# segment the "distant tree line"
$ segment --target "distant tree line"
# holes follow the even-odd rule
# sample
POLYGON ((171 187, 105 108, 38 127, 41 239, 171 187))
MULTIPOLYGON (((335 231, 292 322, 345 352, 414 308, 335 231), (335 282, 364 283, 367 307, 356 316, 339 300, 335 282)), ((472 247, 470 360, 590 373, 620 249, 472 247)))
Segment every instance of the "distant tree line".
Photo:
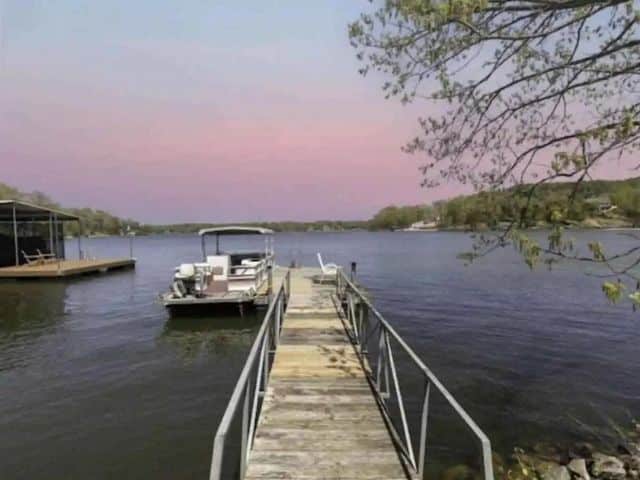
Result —
MULTIPOLYGON (((329 220, 309 222, 260 222, 244 223, 269 228, 279 232, 334 231, 359 230, 394 230, 406 228, 419 221, 444 229, 478 229, 499 227, 503 223, 509 223, 517 220, 523 228, 542 226, 560 221, 589 227, 589 220, 607 221, 622 224, 640 226, 640 177, 625 180, 572 183, 552 183, 540 185, 529 198, 531 190, 525 185, 502 191, 481 193, 455 197, 428 205, 394 206, 384 207, 369 220, 357 221, 337 221, 329 220)), ((225 225, 212 223, 191 223, 156 225, 143 224, 135 220, 119 218, 105 211, 87 208, 65 209, 42 192, 25 193, 0 182, 0 199, 15 199, 65 211, 81 217, 84 235, 120 235, 130 230, 139 235, 156 234, 191 234, 203 228, 225 225)), ((65 229, 66 233, 75 236, 78 232, 78 225, 70 222, 65 229)))
POLYGON ((518 223, 521 229, 560 223, 585 227, 627 225, 640 226, 640 177, 626 180, 582 182, 578 184, 571 182, 543 184, 533 191, 524 185, 501 191, 487 192, 460 196, 428 205, 408 206, 391 206, 383 208, 369 221, 369 228, 375 230, 389 230, 406 228, 417 222, 433 223, 440 228, 463 228, 471 230, 487 228, 496 228, 503 224, 518 223))
MULTIPOLYGON (((134 220, 120 218, 102 210, 96 210, 89 208, 64 208, 44 193, 36 191, 30 193, 26 193, 8 185, 0 183, 0 200, 14 200, 21 201, 49 208, 65 211, 81 218, 82 226, 84 235, 118 235, 130 229, 136 231, 142 229, 142 225, 138 222, 134 220)), ((77 236, 79 229, 77 222, 69 222, 65 227, 65 233, 69 235, 77 236)))

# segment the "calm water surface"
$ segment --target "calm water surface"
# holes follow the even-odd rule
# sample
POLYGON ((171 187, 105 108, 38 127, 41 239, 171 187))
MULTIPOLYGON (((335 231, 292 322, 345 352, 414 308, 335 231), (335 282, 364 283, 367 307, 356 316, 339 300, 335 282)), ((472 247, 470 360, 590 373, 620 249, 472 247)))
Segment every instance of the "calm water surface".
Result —
MULTIPOLYGON (((259 314, 239 319, 170 319, 155 297, 168 286, 174 265, 199 258, 199 240, 194 236, 136 238, 137 270, 66 281, 0 283, 0 479, 148 478, 207 478, 213 436, 260 321, 259 314)), ((516 255, 507 249, 466 268, 455 256, 471 244, 467 235, 454 233, 364 233, 276 235, 276 250, 279 263, 297 262, 313 266, 317 250, 328 260, 340 263, 358 262, 359 279, 373 295, 376 305, 455 395, 493 441, 496 451, 509 452, 515 445, 526 446, 539 441, 564 443, 583 438, 607 444, 617 424, 624 426, 640 412, 640 317, 627 306, 609 306, 599 291, 600 279, 585 275, 574 265, 530 272, 516 255)), ((463 430, 450 421, 446 408, 434 399, 430 457, 435 458, 453 444, 465 445, 463 430)), ((403 385, 413 420, 422 390, 418 375, 399 357, 403 385)), ((90 253, 100 256, 124 256, 129 252, 126 239, 94 239, 87 242, 90 253)), ((607 247, 624 247, 629 240, 612 232, 594 233, 607 247)))

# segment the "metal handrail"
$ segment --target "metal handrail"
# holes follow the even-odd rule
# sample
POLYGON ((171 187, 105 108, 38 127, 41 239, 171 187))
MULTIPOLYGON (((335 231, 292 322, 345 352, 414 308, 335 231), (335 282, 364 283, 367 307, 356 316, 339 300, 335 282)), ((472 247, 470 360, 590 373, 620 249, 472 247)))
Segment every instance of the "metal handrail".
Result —
POLYGON ((244 478, 249 456, 255 436, 255 431, 260 409, 259 400, 266 392, 270 368, 269 355, 275 352, 275 348, 279 342, 283 314, 290 295, 290 280, 291 270, 286 275, 276 294, 273 296, 260 328, 249 353, 245 364, 241 372, 219 426, 214 439, 209 480, 220 480, 222 473, 222 467, 224 455, 225 442, 231 423, 235 417, 240 403, 242 400, 242 439, 240 461, 240 479, 244 478), (251 377, 255 370, 255 378, 251 377))
POLYGON ((422 479, 424 474, 430 394, 432 385, 436 388, 473 433, 480 444, 482 453, 484 480, 494 480, 490 440, 428 367, 424 363, 359 289, 340 269, 336 278, 336 293, 340 300, 346 302, 345 311, 353 339, 361 356, 367 358, 368 353, 367 342, 373 332, 367 332, 367 326, 365 309, 372 313, 379 322, 380 330, 378 356, 376 364, 376 376, 372 381, 382 406, 386 408, 386 400, 391 396, 391 386, 389 382, 389 372, 391 374, 402 425, 402 433, 398 431, 388 415, 388 411, 384 412, 393 436, 409 463, 422 479), (407 421, 403 398, 400 389, 390 338, 396 341, 425 377, 425 389, 422 403, 419 448, 417 459, 407 421), (355 306, 356 299, 359 304, 359 309, 355 306))

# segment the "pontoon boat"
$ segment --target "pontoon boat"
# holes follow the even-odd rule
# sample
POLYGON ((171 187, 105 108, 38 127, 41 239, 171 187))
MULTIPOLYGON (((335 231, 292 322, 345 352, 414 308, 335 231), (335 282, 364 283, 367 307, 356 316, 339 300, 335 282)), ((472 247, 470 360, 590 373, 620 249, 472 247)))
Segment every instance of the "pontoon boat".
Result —
POLYGON ((174 311, 187 307, 207 305, 236 304, 243 305, 249 303, 254 304, 267 296, 268 276, 274 260, 273 243, 273 230, 259 227, 227 226, 200 230, 202 254, 202 261, 197 263, 185 263, 176 267, 170 291, 162 296, 163 305, 174 311), (264 250, 260 252, 224 252, 220 250, 220 236, 259 235, 264 236, 264 250), (206 240, 210 236, 215 236, 215 255, 207 255, 206 240))

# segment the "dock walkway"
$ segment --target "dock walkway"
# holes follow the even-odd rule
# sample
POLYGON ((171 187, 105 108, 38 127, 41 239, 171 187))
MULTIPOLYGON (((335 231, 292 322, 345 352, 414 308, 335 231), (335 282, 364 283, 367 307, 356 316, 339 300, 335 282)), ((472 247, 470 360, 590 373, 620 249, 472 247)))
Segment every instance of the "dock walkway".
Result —
POLYGON ((5 267, 0 268, 0 279, 55 278, 71 277, 80 275, 103 272, 119 269, 134 268, 136 263, 135 259, 129 258, 123 258, 121 259, 111 259, 93 260, 89 259, 75 260, 67 260, 53 261, 36 265, 25 265, 5 267))
POLYGON ((438 379, 374 306, 358 285, 340 269, 334 278, 324 278, 318 268, 288 269, 280 284, 275 283, 267 311, 218 427, 214 440, 209 480, 236 478, 243 480, 293 479, 306 480, 392 480, 425 478, 431 395, 439 395, 444 403, 467 427, 477 446, 463 454, 481 461, 472 468, 482 480, 494 480, 490 440, 438 379), (423 382, 423 391, 414 388, 407 392, 415 405, 416 396, 421 410, 407 413, 399 379, 408 367, 414 369, 413 382, 423 382), (237 458, 225 447, 238 446, 229 442, 232 426, 240 428, 240 454, 237 458), (404 357, 402 369, 396 367, 396 355, 404 357))
POLYGON ((292 271, 290 297, 283 320, 279 344, 276 351, 252 450, 250 454, 245 478, 251 480, 280 478, 295 479, 409 479, 394 445, 366 376, 364 368, 348 335, 338 310, 332 298, 335 287, 315 284, 309 269, 292 271))

